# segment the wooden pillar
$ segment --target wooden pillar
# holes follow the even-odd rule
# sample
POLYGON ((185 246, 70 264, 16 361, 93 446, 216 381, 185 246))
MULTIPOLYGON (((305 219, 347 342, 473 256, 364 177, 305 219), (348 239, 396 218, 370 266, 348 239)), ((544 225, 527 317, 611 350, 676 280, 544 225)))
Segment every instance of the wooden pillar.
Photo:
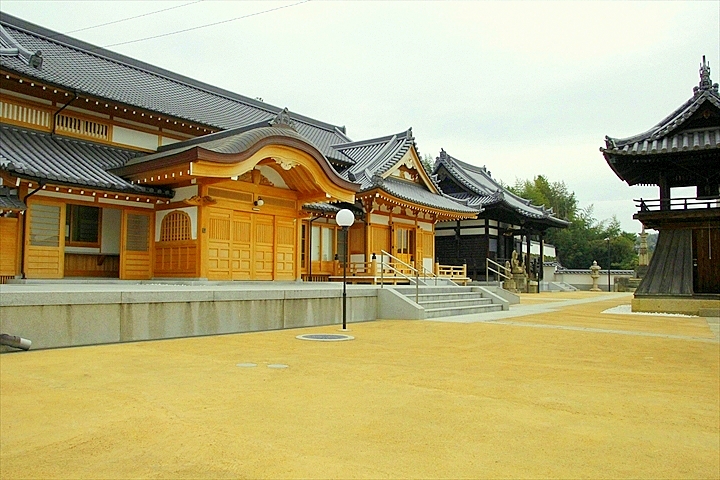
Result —
POLYGON ((461 234, 461 229, 460 220, 456 220, 455 234, 456 252, 456 257, 455 257, 457 261, 460 261, 460 256, 461 234))
MULTIPOLYGON (((544 279, 544 234, 540 232, 539 238, 540 248, 540 252, 538 268, 538 283, 544 279)), ((538 293, 539 291, 539 285, 538 287, 538 293)))
POLYGON ((671 189, 666 177, 663 173, 660 173, 660 179, 658 183, 660 196, 660 210, 670 210, 671 189))
MULTIPOLYGON (((482 220, 484 221, 486 253, 486 260, 485 265, 481 265, 480 267, 481 273, 484 269, 482 267, 487 265, 487 258, 491 258, 490 241, 490 231, 489 221, 487 217, 482 220)), ((500 226, 498 225, 497 231, 498 233, 496 243, 496 254, 494 260, 496 260, 499 255, 500 243, 500 226)), ((486 275, 483 279, 487 282, 489 280, 486 275)), ((485 274, 487 271, 485 268, 485 274)))
POLYGON ((529 278, 531 273, 530 271, 531 253, 531 236, 529 232, 526 235, 526 242, 527 248, 525 264, 526 271, 528 275, 529 278))

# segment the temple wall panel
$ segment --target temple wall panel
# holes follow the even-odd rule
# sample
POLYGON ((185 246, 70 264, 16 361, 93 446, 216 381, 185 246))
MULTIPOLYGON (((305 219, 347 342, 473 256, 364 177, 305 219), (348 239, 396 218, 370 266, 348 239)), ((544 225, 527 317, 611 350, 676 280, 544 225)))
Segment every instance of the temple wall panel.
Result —
POLYGON ((18 272, 18 267, 19 237, 20 229, 19 218, 9 217, 0 217, 0 277, 11 276, 15 276, 18 272))
POLYGON ((165 242, 159 242, 155 244, 155 254, 154 277, 199 277, 198 264, 198 244, 197 240, 187 240, 189 241, 165 242))
POLYGON ((76 276, 89 277, 102 277, 117 278, 119 275, 119 255, 81 254, 65 252, 64 257, 64 277, 76 276))

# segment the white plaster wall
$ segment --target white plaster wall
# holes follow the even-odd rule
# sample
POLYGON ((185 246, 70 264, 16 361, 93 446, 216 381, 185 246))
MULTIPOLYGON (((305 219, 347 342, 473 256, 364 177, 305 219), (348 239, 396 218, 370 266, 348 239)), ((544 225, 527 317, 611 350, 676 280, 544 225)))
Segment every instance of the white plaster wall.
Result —
POLYGON ((424 257, 423 260, 423 268, 428 271, 430 272, 434 272, 434 262, 432 257, 424 257))
POLYGON ((192 197, 198 195, 198 185, 191 185, 186 187, 181 187, 174 189, 174 194, 173 201, 181 201, 192 197))
POLYGON ((423 222, 418 222, 418 224, 419 228, 425 231, 431 232, 432 230, 432 225, 431 223, 423 222))
POLYGON ((147 149, 155 151, 158 146, 158 136, 156 135, 129 129, 115 125, 112 130, 112 141, 115 143, 147 149))
POLYGON ((384 215, 372 214, 370 214, 370 223, 374 224, 383 225, 389 225, 389 217, 384 215))
POLYGON ((119 254, 120 252, 122 210, 111 208, 102 208, 102 215, 101 238, 101 244, 100 253, 105 254, 119 254))

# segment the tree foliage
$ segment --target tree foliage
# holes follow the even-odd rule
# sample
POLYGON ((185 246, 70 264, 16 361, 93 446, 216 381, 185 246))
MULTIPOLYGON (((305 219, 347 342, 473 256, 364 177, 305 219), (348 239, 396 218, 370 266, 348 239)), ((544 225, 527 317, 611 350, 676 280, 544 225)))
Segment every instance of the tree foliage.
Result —
POLYGON ((637 266, 637 254, 635 249, 636 235, 621 230, 620 223, 614 215, 611 219, 599 221, 593 216, 593 205, 581 208, 574 193, 568 189, 564 182, 551 182, 541 174, 532 180, 517 180, 514 186, 506 188, 536 205, 543 205, 547 208, 552 208, 554 216, 570 221, 569 227, 564 229, 558 228, 549 229, 544 239, 555 246, 559 262, 567 268, 588 268, 595 259, 603 268, 607 268, 609 258, 610 268, 617 269, 631 269, 637 266))

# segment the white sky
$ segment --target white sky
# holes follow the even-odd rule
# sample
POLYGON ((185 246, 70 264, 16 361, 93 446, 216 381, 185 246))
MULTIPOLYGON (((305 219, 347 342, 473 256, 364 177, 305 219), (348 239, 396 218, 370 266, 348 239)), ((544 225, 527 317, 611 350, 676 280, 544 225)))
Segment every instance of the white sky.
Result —
MULTIPOLYGON (((720 1, 644 2, 535 2, 437 1, 357 2, 316 0, 218 25, 155 39, 111 47, 112 50, 170 70, 326 122, 347 126, 349 136, 355 141, 412 129, 421 155, 437 156, 441 148, 462 161, 487 167, 495 177, 509 184, 543 173, 552 181, 564 181, 584 208, 593 203, 595 217, 602 221, 616 214, 624 230, 638 233, 642 225, 633 219, 633 198, 658 198, 657 187, 630 187, 614 175, 599 151, 605 135, 624 138, 648 130, 692 96, 692 88, 699 83, 698 68, 704 54, 710 63, 712 81, 720 82, 720 1)), ((297 2, 202 1, 161 13, 70 35, 102 47, 225 20, 297 2)), ((62 33, 192 2, 156 1, 60 1, 2 0, 0 10, 62 33)))

